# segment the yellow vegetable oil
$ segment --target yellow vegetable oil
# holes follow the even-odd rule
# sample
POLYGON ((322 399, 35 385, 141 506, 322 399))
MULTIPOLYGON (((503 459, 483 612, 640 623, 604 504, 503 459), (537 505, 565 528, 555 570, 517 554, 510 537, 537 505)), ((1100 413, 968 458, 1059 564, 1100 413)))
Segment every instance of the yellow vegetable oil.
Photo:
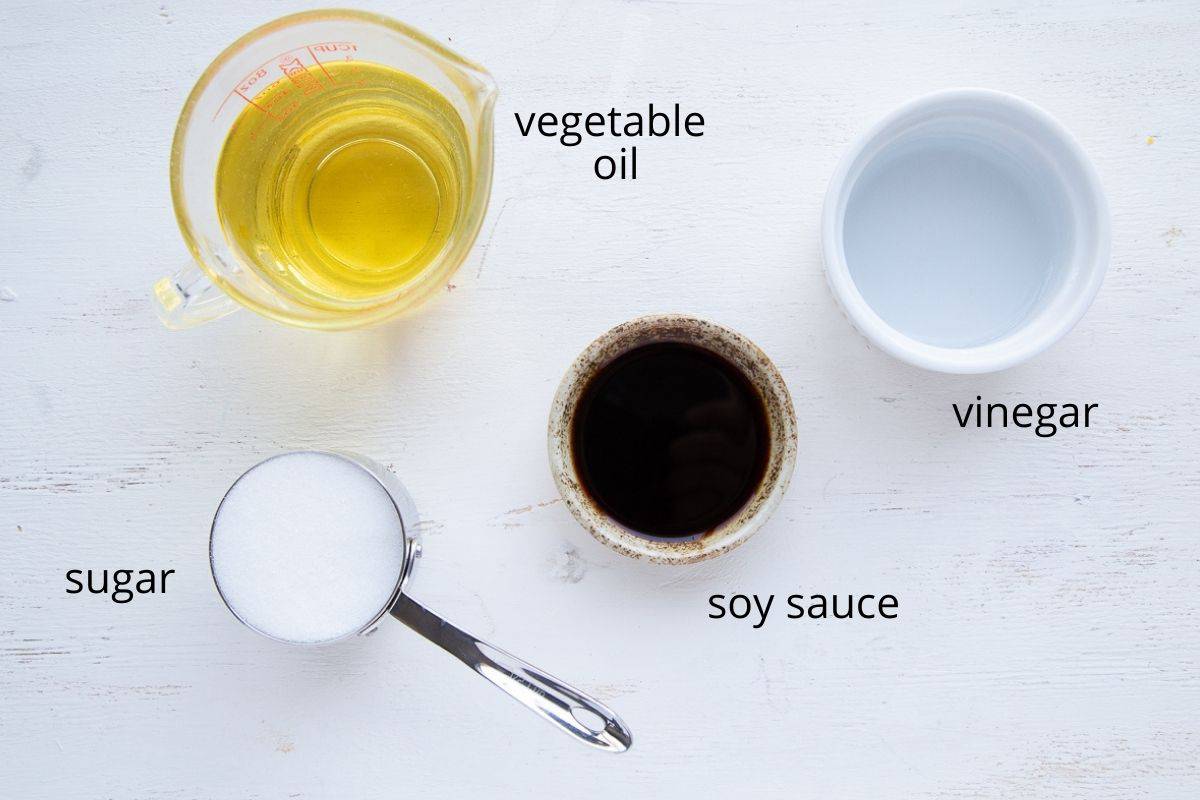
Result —
POLYGON ((285 77, 253 98, 235 121, 224 143, 216 175, 217 210, 228 239, 263 278, 298 301, 318 307, 342 308, 386 300, 423 271, 440 253, 461 214, 471 179, 466 131, 458 112, 439 92, 411 75, 370 62, 338 62, 285 77))

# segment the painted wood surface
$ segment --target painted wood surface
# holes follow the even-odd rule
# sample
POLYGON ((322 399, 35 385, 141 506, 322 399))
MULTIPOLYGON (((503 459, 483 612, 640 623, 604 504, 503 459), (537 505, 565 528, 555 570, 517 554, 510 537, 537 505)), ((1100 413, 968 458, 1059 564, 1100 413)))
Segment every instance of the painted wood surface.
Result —
POLYGON ((494 195, 479 243, 444 295, 417 316, 383 328, 330 336, 280 327, 246 312, 188 333, 162 330, 149 307, 149 285, 186 262, 166 186, 170 136, 187 91, 214 55, 245 30, 296 8, 288 3, 8 3, 0 9, 5 66, 0 99, 0 553, 0 796, 28 798, 460 798, 465 796, 899 798, 1188 798, 1200 795, 1200 531, 1200 321, 1200 5, 1194 2, 753 4, 681 2, 373 3, 487 65, 501 86, 494 195), (1055 113, 1092 156, 1109 194, 1114 230, 1111 270, 1093 309, 1066 339, 1029 364, 986 377, 922 373, 870 349, 842 318, 824 284, 818 240, 819 203, 837 158, 854 135, 904 99, 960 84, 1003 88, 1055 113), (568 362, 597 334, 634 314, 695 312, 743 331, 770 353, 791 385, 801 426, 800 460, 789 495, 767 528, 737 553, 695 568, 660 568, 624 560, 589 539, 557 502, 543 435, 551 395, 568 362), (461 625, 608 700, 636 732, 633 751, 615 757, 578 747, 397 624, 338 647, 300 651, 254 637, 223 609, 208 578, 205 531, 229 481, 261 456, 284 449, 336 446, 389 463, 418 499, 426 543, 412 595, 461 625), (637 182, 599 182, 589 175, 599 144, 571 148, 518 135, 513 112, 636 109, 653 100, 703 112, 704 138, 644 143, 637 182), (894 623, 770 619, 764 627, 706 618, 710 593, 895 593, 901 616, 894 623), (1100 403, 1093 428, 1041 440, 1027 430, 959 430, 950 405, 981 394, 987 401, 1100 403), (101 597, 65 595, 65 569, 176 569, 167 593, 117 606, 101 597))

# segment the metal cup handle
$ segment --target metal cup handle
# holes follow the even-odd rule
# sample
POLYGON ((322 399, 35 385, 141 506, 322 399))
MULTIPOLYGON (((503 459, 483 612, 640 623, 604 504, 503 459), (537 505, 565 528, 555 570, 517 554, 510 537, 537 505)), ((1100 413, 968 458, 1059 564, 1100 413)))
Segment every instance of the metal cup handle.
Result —
POLYGON ((480 675, 559 729, 592 746, 612 752, 624 752, 632 745, 632 734, 615 713, 596 700, 512 655, 466 633, 402 594, 390 610, 393 616, 424 637, 457 658, 480 675))

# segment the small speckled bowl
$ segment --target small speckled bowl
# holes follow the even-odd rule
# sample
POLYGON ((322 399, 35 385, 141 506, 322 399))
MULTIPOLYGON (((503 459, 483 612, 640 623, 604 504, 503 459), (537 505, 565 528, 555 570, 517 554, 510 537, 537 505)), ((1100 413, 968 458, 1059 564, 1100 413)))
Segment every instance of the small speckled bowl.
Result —
POLYGON ((561 382, 550 411, 548 438, 551 469, 562 499, 580 524, 598 540, 623 555, 659 563, 687 564, 715 557, 735 548, 755 533, 770 516, 787 490, 796 459, 797 437, 795 414, 786 383, 772 362, 756 345, 742 335, 714 323, 686 315, 669 314, 640 317, 617 326, 597 338, 574 361, 561 382), (714 351, 742 370, 761 394, 767 414, 771 445, 765 475, 754 495, 737 514, 696 539, 681 541, 654 539, 640 536, 608 516, 581 487, 573 459, 571 425, 580 396, 593 375, 621 354, 643 345, 663 341, 687 343, 714 351))

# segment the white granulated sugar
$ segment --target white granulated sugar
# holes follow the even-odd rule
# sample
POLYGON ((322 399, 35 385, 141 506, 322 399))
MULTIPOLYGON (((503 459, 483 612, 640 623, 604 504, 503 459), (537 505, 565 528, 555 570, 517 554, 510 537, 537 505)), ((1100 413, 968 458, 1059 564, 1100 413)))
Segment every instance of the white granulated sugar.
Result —
POLYGON ((229 607, 248 625, 266 635, 289 642, 310 643, 329 641, 356 633, 373 620, 390 599, 402 570, 405 555, 401 522, 390 496, 368 472, 351 462, 327 453, 297 452, 276 457, 259 464, 237 481, 221 504, 214 522, 211 546, 212 566, 216 582, 229 607))

